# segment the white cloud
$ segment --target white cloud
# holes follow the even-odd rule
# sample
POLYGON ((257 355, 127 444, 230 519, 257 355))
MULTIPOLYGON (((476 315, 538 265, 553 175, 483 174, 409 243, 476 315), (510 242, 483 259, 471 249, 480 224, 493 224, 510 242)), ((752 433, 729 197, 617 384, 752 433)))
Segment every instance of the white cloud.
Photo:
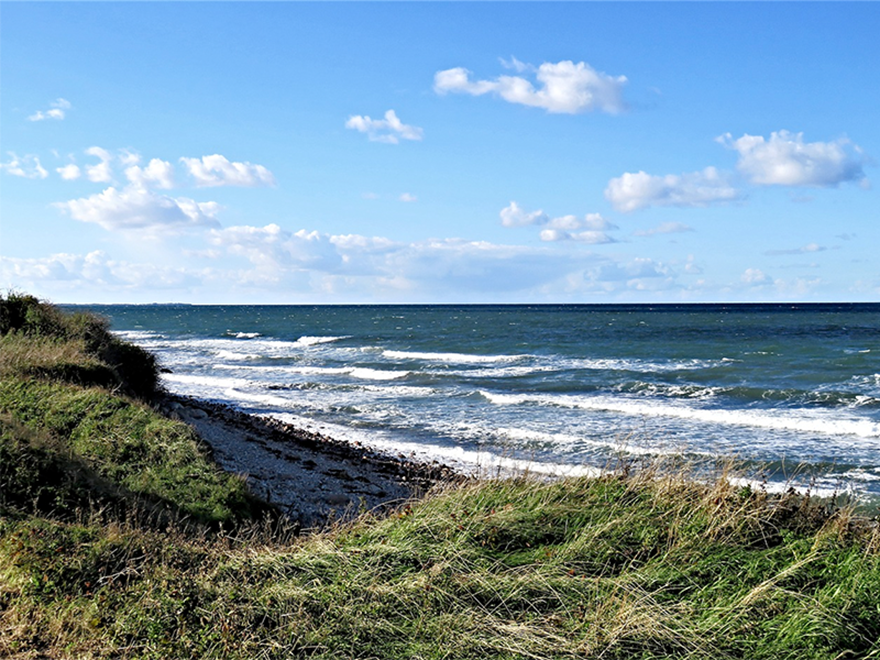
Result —
POLYGON ((741 281, 749 285, 760 285, 769 283, 773 280, 761 270, 756 268, 747 268, 741 276, 741 281))
POLYGON ((62 179, 70 181, 79 179, 81 175, 81 169, 75 164, 72 163, 62 167, 56 168, 56 170, 60 175, 62 179))
POLYGON ((503 58, 499 58, 500 63, 504 68, 516 71, 519 73, 536 70, 534 66, 520 61, 515 56, 511 56, 510 60, 506 60, 503 58))
POLYGON ((180 158, 196 181, 197 186, 202 187, 232 186, 251 187, 276 185, 274 176, 265 166, 252 164, 248 162, 231 162, 222 155, 216 154, 197 158, 180 158))
POLYGON ((13 176, 31 179, 44 179, 48 176, 48 172, 42 166, 38 157, 34 155, 27 155, 20 157, 13 152, 7 152, 9 159, 6 163, 0 163, 0 169, 13 176))
POLYGON ((76 220, 97 224, 109 231, 144 230, 152 232, 177 232, 186 228, 219 226, 215 216, 221 207, 215 202, 198 203, 189 198, 174 198, 157 194, 140 187, 129 186, 121 190, 112 187, 92 196, 54 204, 76 220))
POLYGON ((620 177, 610 180, 604 194, 618 211, 629 212, 653 206, 703 207, 712 203, 738 200, 742 195, 728 181, 726 176, 720 173, 712 166, 700 172, 687 173, 680 175, 650 175, 642 171, 635 173, 625 173, 620 177))
POLYGON ((69 101, 59 97, 56 101, 50 103, 50 109, 43 111, 38 111, 26 118, 30 121, 41 121, 49 119, 60 120, 64 119, 67 111, 72 107, 69 101))
POLYGON ((470 80, 471 72, 464 68, 459 67, 437 72, 434 78, 434 90, 440 94, 452 92, 469 94, 475 96, 492 93, 511 103, 543 108, 551 113, 577 114, 597 110, 613 114, 623 111, 626 107, 622 97, 622 90, 627 80, 625 76, 612 77, 597 71, 584 62, 561 61, 557 63, 544 63, 536 69, 513 58, 510 63, 504 62, 505 66, 519 72, 534 71, 539 87, 535 87, 532 82, 523 77, 503 75, 493 80, 470 80))
POLYGON ((190 272, 183 268, 170 268, 148 263, 138 264, 115 260, 102 251, 94 251, 84 255, 61 253, 39 258, 4 258, 0 265, 0 282, 13 282, 29 290, 45 289, 47 285, 52 289, 67 296, 79 294, 84 291, 93 300, 104 297, 109 301, 118 301, 120 295, 126 296, 144 292, 149 300, 155 300, 155 290, 198 286, 200 272, 190 272))
POLYGON ((815 243, 810 243, 799 248, 771 250, 765 252, 765 254, 773 256, 782 255, 796 255, 814 253, 826 251, 828 248, 815 243))
POLYGON ((602 231, 606 230, 617 229, 618 227, 606 219, 599 213, 591 213, 584 216, 582 219, 574 215, 569 215, 563 216, 549 220, 547 224, 549 228, 571 231, 581 229, 585 229, 593 231, 602 231))
POLYGON ((860 147, 845 139, 828 142, 804 143, 803 133, 794 134, 784 130, 771 133, 770 138, 745 134, 736 140, 728 133, 717 138, 719 142, 739 153, 738 169, 753 183, 761 185, 808 186, 815 187, 832 187, 848 181, 862 181, 865 177, 862 167, 868 161, 860 147))
POLYGON ((598 244, 613 243, 617 241, 606 233, 602 231, 594 231, 570 232, 558 229, 549 228, 541 231, 540 236, 541 240, 547 242, 572 241, 583 242, 589 244, 598 244))
POLYGON ((402 295, 415 299, 433 299, 449 296, 458 299, 483 296, 487 292, 513 292, 545 285, 596 260, 594 255, 454 239, 437 239, 413 243, 397 243, 386 238, 355 235, 332 235, 302 230, 292 233, 276 225, 261 227, 232 227, 210 231, 210 242, 225 253, 246 258, 254 268, 241 280, 254 284, 300 282, 306 275, 314 292, 323 291, 330 295, 356 292, 371 299, 394 299, 402 295))
POLYGON ((375 120, 367 116, 353 115, 345 122, 345 127, 367 134, 370 141, 392 144, 398 144, 400 139, 419 141, 423 138, 423 129, 412 125, 403 124, 397 116, 394 110, 390 109, 385 114, 383 120, 375 120))
POLYGON ((502 225, 506 227, 545 226, 549 229, 571 231, 581 229, 585 229, 597 231, 616 229, 618 227, 597 213, 586 214, 583 218, 573 215, 560 216, 552 219, 542 210, 527 212, 513 200, 509 205, 501 210, 499 214, 502 225))
POLYGON ((130 149, 121 149, 119 152, 119 162, 125 167, 136 165, 140 164, 141 158, 140 154, 130 149))
POLYGON ((170 162, 154 158, 143 168, 137 165, 132 165, 125 170, 126 176, 131 183, 140 187, 147 187, 152 184, 159 188, 170 189, 174 187, 174 169, 170 162))
POLYGON ((418 200, 417 196, 413 195, 409 193, 402 193, 399 197, 399 201, 404 202, 415 202, 418 200))
POLYGON ((550 218, 541 210, 535 211, 530 213, 525 211, 513 200, 509 205, 500 211, 501 224, 506 227, 519 227, 533 225, 544 225, 550 218))
POLYGON ((691 227, 681 222, 667 222, 651 229, 633 232, 635 236, 642 236, 646 237, 663 234, 691 232, 695 230, 691 227))
POLYGON ((108 183, 112 181, 112 173, 110 165, 113 158, 109 151, 99 147, 93 146, 85 150, 85 154, 98 158, 101 162, 95 165, 87 165, 85 168, 86 176, 90 181, 98 183, 108 183))

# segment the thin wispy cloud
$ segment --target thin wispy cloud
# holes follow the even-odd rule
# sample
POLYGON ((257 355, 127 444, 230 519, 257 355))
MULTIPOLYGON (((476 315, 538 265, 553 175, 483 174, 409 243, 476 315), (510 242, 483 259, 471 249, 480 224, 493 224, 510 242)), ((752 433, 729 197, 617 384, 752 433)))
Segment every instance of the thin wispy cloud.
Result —
POLYGON ((789 255, 798 255, 823 252, 829 249, 816 243, 810 243, 798 248, 786 249, 769 250, 763 253, 770 256, 789 255))
POLYGON ((48 120, 63 120, 66 115, 66 111, 72 108, 71 103, 63 98, 59 98, 51 103, 49 109, 45 110, 39 110, 27 117, 28 121, 34 122, 48 120))
POLYGON ((423 139, 424 132, 422 128, 416 126, 405 124, 399 119, 394 110, 391 109, 385 112, 384 119, 373 119, 369 116, 353 115, 345 122, 345 127, 366 134, 369 140, 389 144, 397 144, 402 140, 419 141, 423 139))
POLYGON ((0 170, 9 175, 29 179, 45 179, 48 175, 48 171, 42 166, 38 156, 29 154, 24 156, 19 157, 16 153, 7 151, 8 161, 0 163, 0 170))
POLYGON ((668 222, 662 224, 657 227, 645 230, 641 230, 633 232, 633 235, 641 237, 649 237, 657 235, 692 232, 695 230, 691 227, 681 222, 668 222))

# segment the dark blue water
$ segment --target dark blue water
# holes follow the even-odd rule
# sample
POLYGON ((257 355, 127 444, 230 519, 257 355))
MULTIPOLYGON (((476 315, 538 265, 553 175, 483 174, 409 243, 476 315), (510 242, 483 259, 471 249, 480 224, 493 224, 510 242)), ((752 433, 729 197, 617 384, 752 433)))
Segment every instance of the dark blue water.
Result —
POLYGON ((625 456, 737 457, 780 487, 787 481, 821 490, 842 490, 866 497, 880 496, 880 304, 809 305, 290 306, 96 306, 92 309, 112 319, 113 330, 155 352, 168 370, 164 383, 170 390, 229 403, 252 412, 268 414, 382 448, 483 466, 527 464, 534 471, 586 472, 625 456))

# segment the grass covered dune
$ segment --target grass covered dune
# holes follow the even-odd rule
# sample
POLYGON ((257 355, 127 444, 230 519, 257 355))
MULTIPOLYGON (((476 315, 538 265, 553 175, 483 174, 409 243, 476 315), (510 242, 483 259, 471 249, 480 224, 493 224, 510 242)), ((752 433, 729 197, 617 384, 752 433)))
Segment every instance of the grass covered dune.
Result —
POLYGON ((876 522, 797 494, 776 496, 731 485, 722 474, 707 486, 661 466, 547 483, 525 478, 471 482, 441 488, 385 517, 365 516, 309 536, 292 536, 266 506, 247 492, 240 478, 220 472, 189 428, 152 410, 156 363, 147 353, 112 338, 103 322, 84 315, 70 317, 28 296, 12 294, 0 299, 0 658, 774 658, 880 658, 880 532, 876 522))

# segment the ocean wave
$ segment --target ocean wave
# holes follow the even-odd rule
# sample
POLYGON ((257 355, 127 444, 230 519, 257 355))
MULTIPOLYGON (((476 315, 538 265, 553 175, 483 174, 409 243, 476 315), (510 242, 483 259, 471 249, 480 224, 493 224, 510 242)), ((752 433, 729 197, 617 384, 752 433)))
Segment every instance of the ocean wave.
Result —
POLYGON ((214 357, 225 360, 234 361, 241 361, 262 359, 264 356, 257 353, 243 353, 226 350, 217 350, 214 357))
POLYGON ((512 362, 533 357, 528 355, 484 355, 447 352, 419 352, 388 350, 383 350, 383 356, 395 360, 418 360, 467 364, 481 364, 507 362, 512 362))
POLYGON ((635 372, 664 373, 682 371, 692 371, 731 366, 735 361, 725 358, 715 360, 695 359, 683 360, 673 360, 666 362, 649 361, 636 359, 604 358, 575 358, 565 361, 565 366, 570 369, 578 369, 604 371, 624 371, 635 372))
POLYGON ((166 339, 166 336, 156 332, 147 330, 142 331, 138 330, 130 330, 126 331, 113 331, 113 334, 123 340, 138 344, 145 342, 152 342, 159 340, 166 339))
POLYGON ((407 376, 412 372, 406 371, 395 371, 381 370, 366 368, 354 368, 347 371, 351 376, 356 378, 368 380, 396 380, 407 376))
POLYGON ((631 416, 676 418, 714 424, 743 426, 770 429, 816 433, 826 435, 851 435, 863 438, 880 438, 880 424, 867 419, 837 418, 817 415, 817 411, 804 409, 797 410, 793 409, 766 411, 746 409, 710 409, 637 401, 621 397, 616 398, 563 395, 503 394, 480 391, 480 395, 491 403, 498 405, 525 405, 532 404, 615 413, 631 416))
POLYGON ((351 337, 349 336, 302 336, 293 343, 295 346, 312 346, 327 343, 332 343, 351 337))
POLYGON ((200 386, 219 389, 225 389, 248 386, 251 382, 245 379, 181 374, 163 374, 161 379, 167 382, 176 383, 193 386, 200 386))
POLYGON ((213 368, 225 370, 242 370, 266 373, 270 373, 279 377, 286 375, 321 376, 329 376, 348 375, 354 378, 366 380, 395 380, 404 378, 412 373, 410 371, 400 370, 386 370, 363 367, 331 367, 276 365, 240 365, 214 364, 213 368))

